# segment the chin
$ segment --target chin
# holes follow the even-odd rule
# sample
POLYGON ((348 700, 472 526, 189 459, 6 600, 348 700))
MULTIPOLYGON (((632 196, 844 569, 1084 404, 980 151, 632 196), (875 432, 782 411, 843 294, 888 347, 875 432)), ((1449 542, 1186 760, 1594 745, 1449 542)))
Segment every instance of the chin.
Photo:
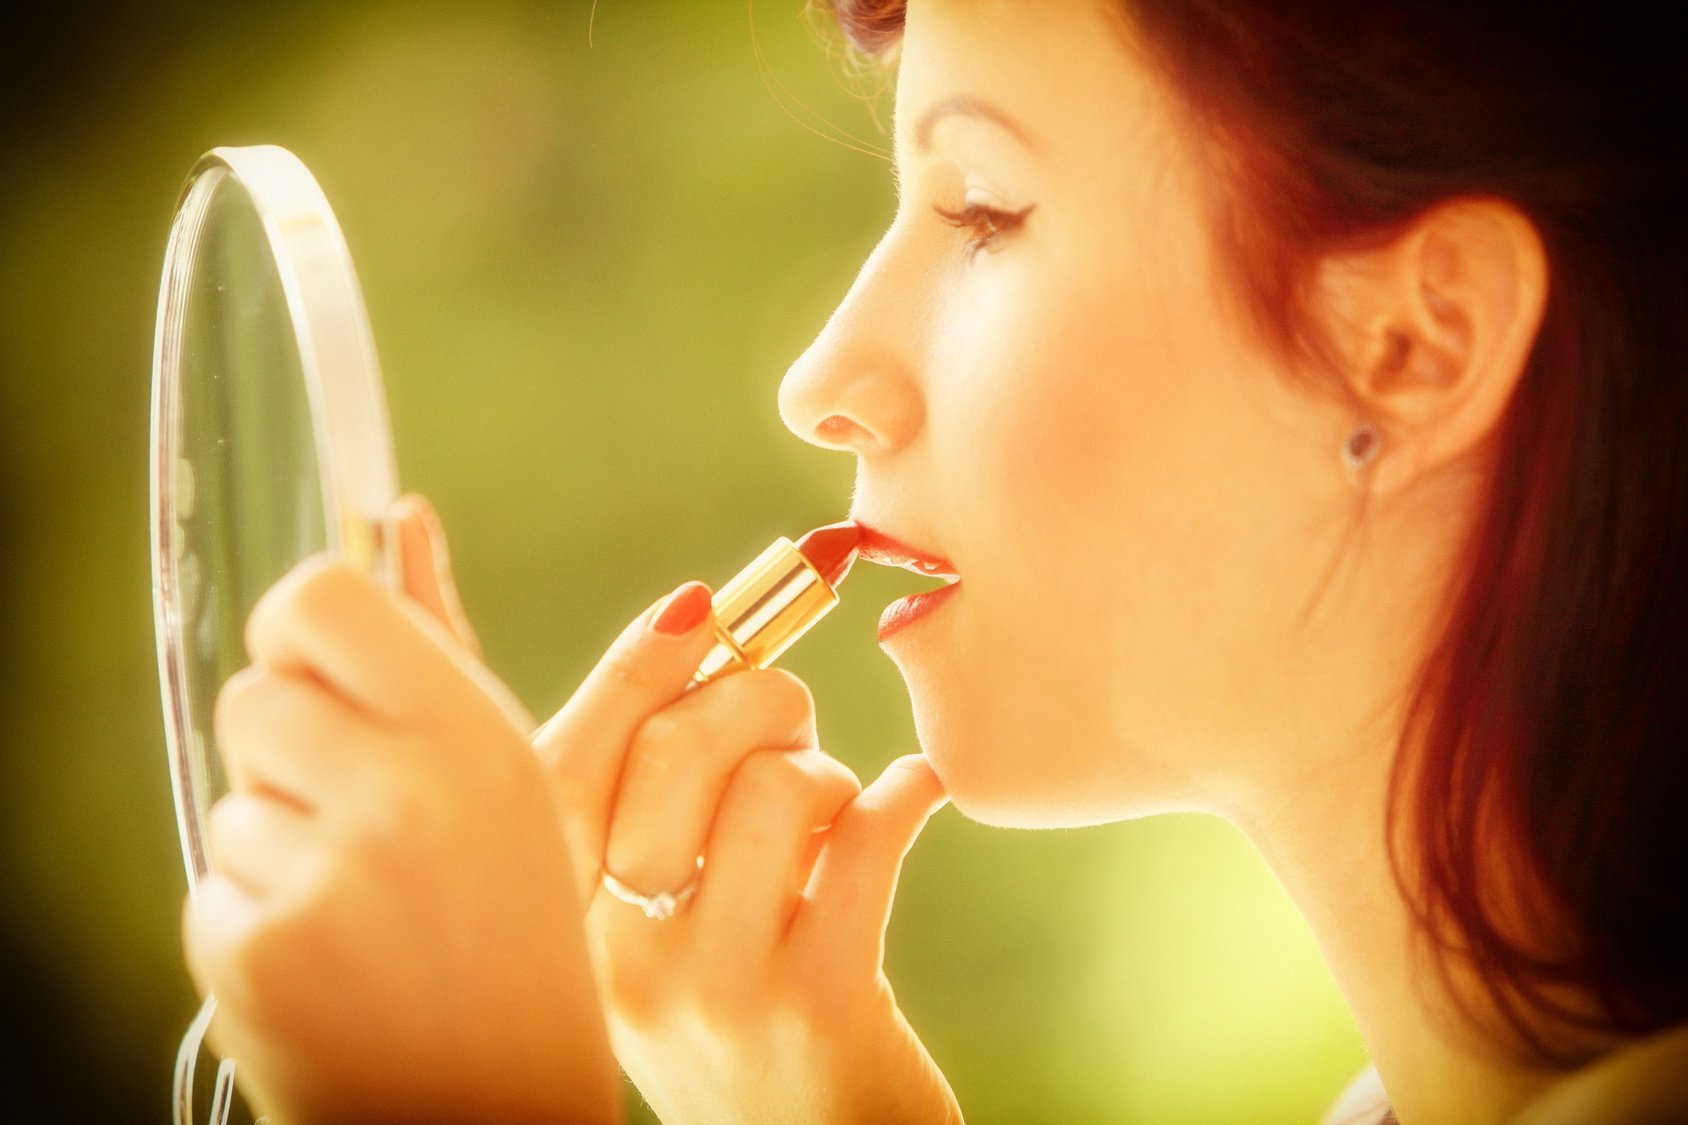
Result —
POLYGON ((993 706, 967 706, 925 693, 918 681, 908 682, 917 740, 958 812, 978 823, 995 827, 1026 829, 1085 827, 1171 812, 1199 811, 1185 784, 1157 768, 1144 755, 1108 741, 1089 728, 1051 729, 1045 707, 1028 707, 1029 695, 1020 692, 993 699, 993 706))
POLYGON ((922 709, 917 701, 913 710, 919 743, 957 811, 975 822, 994 827, 1025 829, 1085 827, 1162 811, 1160 807, 1133 810, 1103 799, 1106 790, 1066 771, 1045 769, 1043 747, 1038 740, 1016 738, 1009 724, 997 721, 1005 716, 983 714, 971 722, 955 723, 947 716, 922 709))
POLYGON ((998 827, 1040 827, 1023 801, 1004 801, 1004 787, 996 776, 1001 769, 984 769, 985 759, 997 760, 997 744, 986 746, 979 737, 977 716, 969 723, 962 708, 959 714, 934 705, 932 696, 908 669, 899 662, 910 698, 917 740, 956 810, 975 822, 998 827))

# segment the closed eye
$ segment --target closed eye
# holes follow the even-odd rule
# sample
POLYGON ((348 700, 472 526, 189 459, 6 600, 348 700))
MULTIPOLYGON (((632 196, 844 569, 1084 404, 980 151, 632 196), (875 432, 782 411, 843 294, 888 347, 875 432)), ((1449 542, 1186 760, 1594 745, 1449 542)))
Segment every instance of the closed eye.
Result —
POLYGON ((934 210, 946 223, 971 233, 964 244, 964 250, 969 260, 981 250, 992 248, 1000 237, 1019 228, 1036 207, 1030 206, 1018 211, 1008 211, 975 203, 968 203, 957 211, 934 205, 934 210))

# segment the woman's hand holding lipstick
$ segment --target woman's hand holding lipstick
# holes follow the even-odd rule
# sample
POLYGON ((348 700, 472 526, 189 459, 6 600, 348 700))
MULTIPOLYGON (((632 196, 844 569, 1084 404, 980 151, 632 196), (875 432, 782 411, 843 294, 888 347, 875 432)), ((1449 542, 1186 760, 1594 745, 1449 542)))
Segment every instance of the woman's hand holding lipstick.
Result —
POLYGON ((959 1121, 950 1088, 898 1010, 881 967, 883 936, 903 858, 930 814, 944 802, 943 791, 923 757, 900 758, 864 791, 849 770, 818 749, 812 701, 803 682, 780 670, 743 670, 696 687, 691 675, 714 643, 707 586, 691 582, 644 613, 623 632, 570 701, 535 739, 552 780, 581 886, 602 888, 605 874, 649 900, 669 891, 676 905, 669 917, 654 917, 600 888, 587 912, 587 931, 618 1059, 664 1121, 959 1121))

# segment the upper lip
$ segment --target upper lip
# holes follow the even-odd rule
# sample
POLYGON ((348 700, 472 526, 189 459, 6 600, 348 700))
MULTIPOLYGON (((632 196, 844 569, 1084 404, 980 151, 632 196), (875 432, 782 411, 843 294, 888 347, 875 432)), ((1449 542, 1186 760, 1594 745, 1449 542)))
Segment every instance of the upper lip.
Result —
POLYGON ((944 578, 952 582, 960 580, 953 564, 942 557, 912 546, 880 531, 856 517, 855 521, 863 534, 858 549, 858 557, 878 564, 903 568, 924 576, 944 578))

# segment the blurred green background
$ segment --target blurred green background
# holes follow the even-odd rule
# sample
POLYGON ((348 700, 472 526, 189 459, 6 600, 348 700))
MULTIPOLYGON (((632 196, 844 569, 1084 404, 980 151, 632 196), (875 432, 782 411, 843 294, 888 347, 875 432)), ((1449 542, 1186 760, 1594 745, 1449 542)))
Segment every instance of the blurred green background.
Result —
MULTIPOLYGON (((336 207, 361 273, 387 380, 403 484, 433 497, 452 536, 456 571, 492 664, 540 716, 557 706, 627 619, 686 577, 721 582, 772 539, 843 515, 853 469, 848 458, 799 444, 777 421, 776 383, 842 294, 894 208, 887 163, 817 134, 827 123, 881 145, 889 104, 799 2, 576 2, 203 4, 39 6, 0 45, 0 427, 0 515, 7 667, 0 819, 7 1088, 0 1116, 10 1120, 167 1121, 170 1061, 197 1002, 180 962, 178 922, 184 883, 167 785, 151 630, 146 467, 149 360, 162 249, 180 180, 200 152, 217 144, 283 143, 310 164, 336 207)), ((1186 816, 1067 834, 986 830, 945 811, 911 857, 890 939, 890 970, 901 1000, 975 1121, 1314 1122, 1364 1053, 1303 925, 1240 836, 1215 822, 1186 816)), ((911 587, 897 572, 859 569, 841 609, 784 662, 814 685, 824 744, 866 776, 914 744, 905 693, 872 636, 879 608, 911 587)))

